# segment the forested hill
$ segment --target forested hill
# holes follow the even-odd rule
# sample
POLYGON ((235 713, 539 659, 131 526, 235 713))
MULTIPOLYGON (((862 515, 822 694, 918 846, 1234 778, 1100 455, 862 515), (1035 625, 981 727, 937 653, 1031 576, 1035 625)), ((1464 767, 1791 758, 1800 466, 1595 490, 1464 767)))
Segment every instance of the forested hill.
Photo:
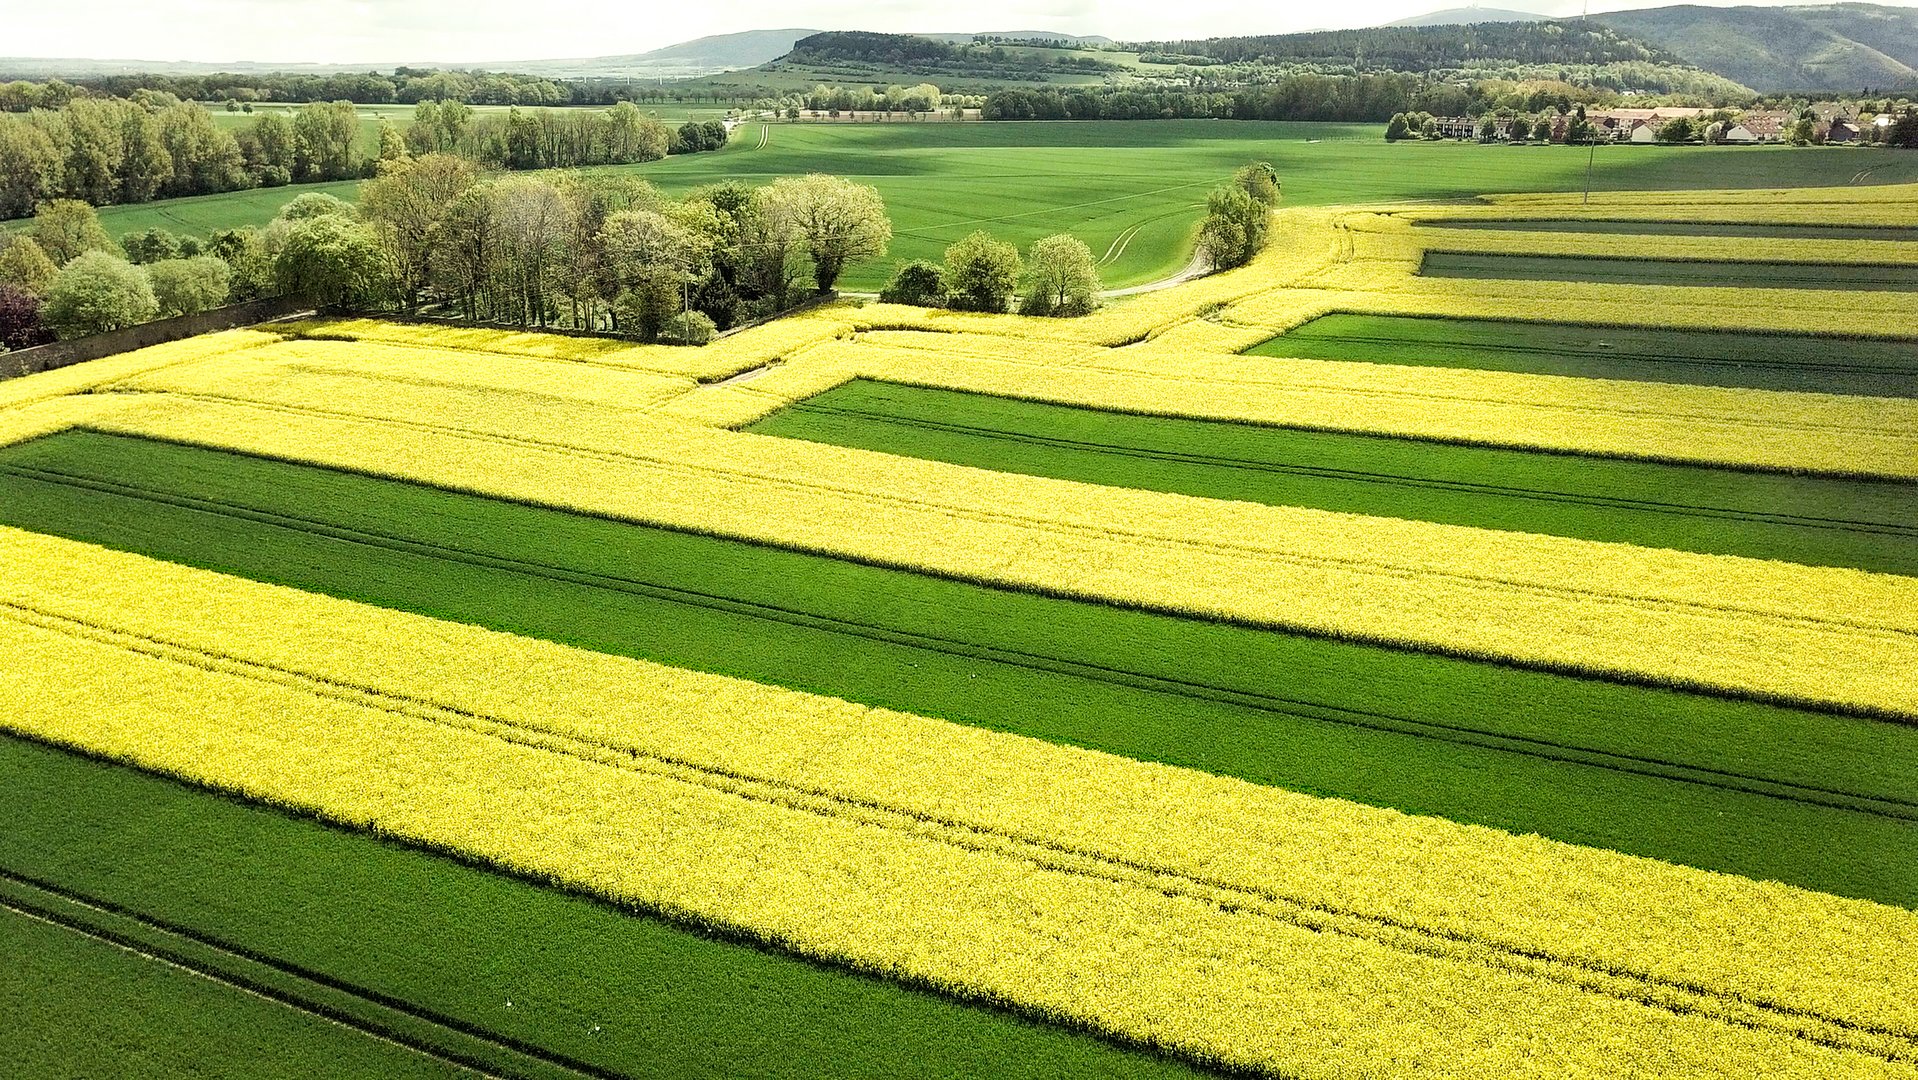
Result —
POLYGON ((1489 61, 1522 64, 1565 64, 1594 65, 1629 62, 1684 65, 1686 60, 1671 52, 1632 38, 1607 26, 1572 22, 1504 22, 1388 27, 1289 34, 1158 42, 1141 46, 1155 52, 1203 57, 1228 63, 1249 62, 1269 65, 1357 63, 1363 67, 1416 73, 1473 67, 1489 61))
POLYGON ((1760 90, 1848 91, 1897 89, 1918 86, 1918 9, 1849 3, 1798 7, 1731 7, 1677 6, 1594 15, 1592 19, 1629 36, 1652 42, 1699 66, 1760 90))

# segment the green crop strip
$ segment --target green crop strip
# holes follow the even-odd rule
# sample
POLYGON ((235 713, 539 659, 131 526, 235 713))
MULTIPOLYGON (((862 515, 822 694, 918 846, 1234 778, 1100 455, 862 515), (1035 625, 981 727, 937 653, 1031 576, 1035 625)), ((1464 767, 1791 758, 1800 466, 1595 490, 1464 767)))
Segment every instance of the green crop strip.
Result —
POLYGON ((1713 287, 1918 291, 1918 265, 1890 265, 1722 261, 1451 252, 1427 251, 1419 272, 1427 277, 1473 279, 1554 281, 1713 287))
POLYGON ((8 524, 336 596, 652 660, 1285 786, 1901 904, 1918 904, 1918 868, 1906 858, 1918 821, 1918 729, 1748 702, 1569 677, 996 589, 743 542, 642 527, 368 477, 118 436, 76 432, 21 444, 0 455, 0 516, 8 524))
POLYGON ((1734 555, 1918 575, 1918 485, 1715 469, 1176 418, 1151 417, 857 379, 772 414, 747 429, 755 432, 1006 471, 1148 490, 1734 555))
MULTIPOLYGON (((461 1060, 496 1075, 552 1078, 630 1076, 1190 1076, 1188 1067, 1081 1035, 683 929, 511 877, 27 741, 0 736, 0 805, 11 825, 0 838, 0 900, 43 909, 83 942, 112 936, 348 1026, 433 1049, 428 1065, 461 1060)), ((43 977, 56 999, 98 988, 56 968, 43 977)), ((349 1075, 320 1056, 287 1075, 349 1075)), ((70 1032, 55 1031, 47 1041, 62 1054, 84 1053, 70 1032)), ((116 988, 129 980, 110 972, 101 981, 116 988)), ((154 993, 163 1004, 180 993, 154 993)))
POLYGON ((1556 323, 1345 314, 1324 316, 1248 350, 1252 354, 1309 359, 1350 360, 1419 366, 1454 367, 1582 377, 1892 397, 1918 397, 1918 341, 1838 338, 1725 331, 1586 326, 1556 323))
POLYGON ((1473 230, 1620 235, 1706 236, 1719 237, 1758 237, 1788 239, 1829 239, 1918 241, 1918 228, 1889 226, 1806 225, 1771 222, 1761 223, 1705 222, 1606 219, 1532 219, 1476 220, 1453 219, 1418 222, 1423 228, 1451 228, 1473 230))
POLYGON ((450 1060, 438 1058, 273 999, 109 935, 75 928, 7 889, 0 889, 0 956, 6 957, 6 978, 0 980, 0 1021, 7 1035, 8 1075, 18 1077, 140 1076, 145 1077, 247 1076, 268 1080, 320 1077, 407 1078, 475 1075, 450 1060))

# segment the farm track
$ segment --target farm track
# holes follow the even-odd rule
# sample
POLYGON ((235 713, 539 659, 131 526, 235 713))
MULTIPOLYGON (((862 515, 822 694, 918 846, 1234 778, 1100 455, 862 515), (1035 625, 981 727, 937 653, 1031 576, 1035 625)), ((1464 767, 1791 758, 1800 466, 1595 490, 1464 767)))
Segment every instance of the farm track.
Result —
POLYGON ((1918 800, 1811 784, 1404 715, 1368 710, 1075 660, 1063 655, 977 644, 916 629, 878 625, 832 615, 684 588, 670 583, 580 569, 331 524, 321 520, 264 511, 229 502, 153 490, 118 482, 5 464, 0 471, 50 483, 271 526, 296 532, 470 567, 659 600, 895 646, 1073 678, 1199 702, 1232 706, 1281 716, 1444 743, 1904 822, 1918 823, 1918 800))
POLYGON ((0 907, 245 993, 387 1042, 456 1068, 498 1080, 619 1080, 620 1075, 558 1055, 535 1045, 391 997, 134 910, 118 903, 0 867, 0 907))
POLYGON ((1918 1061, 1918 1033, 1848 1018, 1632 968, 1400 917, 1326 904, 1270 887, 1159 865, 979 820, 966 820, 766 777, 722 770, 624 745, 541 728, 409 694, 404 695, 148 635, 100 626, 25 605, 0 603, 0 616, 56 633, 187 668, 263 683, 586 763, 700 788, 761 806, 844 821, 1031 867, 1068 878, 1084 878, 1150 894, 1178 897, 1224 912, 1363 941, 1399 952, 1530 977, 1619 1002, 1855 1053, 1895 1065, 1918 1061))
POLYGON ((785 407, 794 412, 847 417, 905 428, 947 432, 1003 441, 1148 460, 1215 466, 1257 472, 1347 480, 1403 487, 1512 497, 1538 501, 1656 512, 1684 516, 1755 522, 1918 539, 1918 527, 1887 523, 1756 512, 1653 500, 1627 499, 1499 485, 1263 461, 1191 452, 1176 452, 1018 432, 810 403, 801 400, 785 407))

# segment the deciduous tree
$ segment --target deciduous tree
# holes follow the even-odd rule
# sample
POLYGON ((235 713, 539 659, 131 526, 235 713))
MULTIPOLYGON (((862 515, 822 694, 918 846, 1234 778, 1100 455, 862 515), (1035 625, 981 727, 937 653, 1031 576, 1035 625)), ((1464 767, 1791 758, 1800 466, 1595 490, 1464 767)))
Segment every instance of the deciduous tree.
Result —
POLYGON ((117 247, 101 225, 93 207, 84 202, 73 199, 58 199, 41 205, 35 214, 29 234, 47 256, 59 267, 88 251, 112 251, 117 247))
POLYGON ((1062 317, 1074 317, 1088 314, 1097 307, 1100 284, 1091 250, 1083 241, 1069 234, 1058 234, 1034 242, 1027 251, 1021 314, 1062 317))
POLYGON ((217 257, 201 255, 197 257, 167 260, 153 263, 146 268, 160 316, 164 318, 201 312, 224 304, 228 299, 232 274, 227 264, 217 257))
POLYGON ((885 255, 893 232, 881 197, 874 188, 827 175, 815 174, 807 176, 781 179, 768 186, 764 211, 790 224, 813 261, 814 281, 820 292, 830 292, 848 263, 885 255))
POLYGON ((949 292, 948 305, 959 310, 986 312, 1005 312, 1010 305, 1021 269, 1021 258, 1013 245, 995 239, 984 231, 976 231, 946 249, 946 279, 949 292))
POLYGON ((90 249, 63 266, 49 290, 41 311, 41 320, 63 339, 120 329, 153 319, 159 308, 144 270, 103 251, 90 249))

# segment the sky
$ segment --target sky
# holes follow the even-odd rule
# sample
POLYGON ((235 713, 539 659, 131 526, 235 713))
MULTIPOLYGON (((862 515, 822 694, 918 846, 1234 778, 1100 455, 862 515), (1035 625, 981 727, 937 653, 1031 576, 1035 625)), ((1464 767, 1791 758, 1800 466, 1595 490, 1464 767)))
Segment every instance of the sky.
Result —
MULTIPOLYGON (((10 10, 0 22, 0 56, 376 65, 547 59, 638 53, 710 34, 791 27, 909 32, 1040 30, 1103 35, 1123 40, 1173 39, 1368 26, 1458 5, 1454 0, 1346 0, 1338 4, 1139 0, 976 0, 962 5, 928 0, 869 0, 854 4, 799 0, 718 0, 689 4, 595 0, 275 0, 8 0, 10 10)), ((1581 0, 1490 0, 1480 6, 1516 8, 1551 15, 1577 15, 1581 0)), ((1592 0, 1592 11, 1658 5, 1650 0, 1592 0)))

